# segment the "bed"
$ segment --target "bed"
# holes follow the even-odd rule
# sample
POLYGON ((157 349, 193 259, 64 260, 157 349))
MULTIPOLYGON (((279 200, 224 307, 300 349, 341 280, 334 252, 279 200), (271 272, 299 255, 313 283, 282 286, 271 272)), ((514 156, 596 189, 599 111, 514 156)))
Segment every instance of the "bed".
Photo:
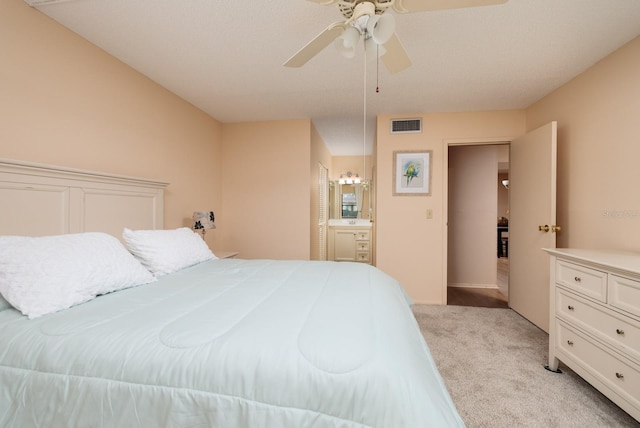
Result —
MULTIPOLYGON (((53 245, 75 239, 87 245, 106 245, 120 255, 120 246, 150 277, 118 289, 106 288, 98 281, 98 290, 91 299, 51 312, 28 317, 0 296, 0 426, 210 427, 464 427, 410 311, 410 302, 397 281, 370 265, 354 263, 225 259, 188 257, 198 263, 184 262, 161 274, 145 255, 139 240, 132 243, 131 236, 175 236, 200 238, 187 229, 162 230, 161 213, 163 183, 77 171, 5 161, 0 162, 0 198, 12 197, 21 210, 33 204, 59 202, 61 217, 26 241, 29 253, 38 252, 45 241, 53 245), (38 194, 49 186, 55 187, 55 196, 38 194), (100 194, 74 201, 73 194, 100 194), (114 202, 126 204, 124 216, 114 202), (98 200, 99 209, 89 206, 98 200)), ((11 219, 19 215, 0 213, 1 235, 32 234, 11 219)))

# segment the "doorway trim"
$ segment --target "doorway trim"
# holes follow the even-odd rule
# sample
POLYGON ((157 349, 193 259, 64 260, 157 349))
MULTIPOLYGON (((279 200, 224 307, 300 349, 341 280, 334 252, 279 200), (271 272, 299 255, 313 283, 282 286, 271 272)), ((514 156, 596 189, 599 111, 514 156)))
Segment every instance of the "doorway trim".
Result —
POLYGON ((449 165, 448 157, 449 147, 454 146, 470 146, 493 145, 509 145, 514 137, 487 137, 483 138, 449 138, 443 139, 443 180, 442 205, 443 209, 442 224, 442 240, 443 246, 442 250, 443 270, 443 277, 442 292, 444 304, 448 304, 447 292, 448 282, 448 206, 449 191, 448 172, 449 165))

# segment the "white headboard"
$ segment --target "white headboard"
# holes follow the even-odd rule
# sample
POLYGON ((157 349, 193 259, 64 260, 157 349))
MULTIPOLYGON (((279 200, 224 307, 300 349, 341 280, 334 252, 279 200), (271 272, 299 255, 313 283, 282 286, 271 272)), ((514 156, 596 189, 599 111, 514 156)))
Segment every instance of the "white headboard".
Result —
POLYGON ((163 229, 163 192, 168 183, 138 178, 32 163, 0 158, 0 235, 14 235, 37 236, 96 231, 108 233, 120 239, 124 226, 133 229, 163 229))

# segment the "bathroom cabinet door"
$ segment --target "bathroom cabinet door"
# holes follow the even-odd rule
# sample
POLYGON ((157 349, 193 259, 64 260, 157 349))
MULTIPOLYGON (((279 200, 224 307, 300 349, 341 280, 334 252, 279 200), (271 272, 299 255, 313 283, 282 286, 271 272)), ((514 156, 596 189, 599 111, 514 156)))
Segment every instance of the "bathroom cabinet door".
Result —
POLYGON ((357 253, 356 240, 357 233, 353 230, 346 230, 334 229, 334 260, 339 261, 357 261, 356 254, 357 253))

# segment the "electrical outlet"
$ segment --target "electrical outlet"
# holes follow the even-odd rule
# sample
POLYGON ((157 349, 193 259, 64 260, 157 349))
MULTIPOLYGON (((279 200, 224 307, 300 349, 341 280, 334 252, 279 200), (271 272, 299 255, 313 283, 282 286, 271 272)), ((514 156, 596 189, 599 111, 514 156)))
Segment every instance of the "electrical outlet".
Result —
POLYGON ((427 209, 426 212, 426 219, 433 219, 433 210, 431 209, 427 209))

